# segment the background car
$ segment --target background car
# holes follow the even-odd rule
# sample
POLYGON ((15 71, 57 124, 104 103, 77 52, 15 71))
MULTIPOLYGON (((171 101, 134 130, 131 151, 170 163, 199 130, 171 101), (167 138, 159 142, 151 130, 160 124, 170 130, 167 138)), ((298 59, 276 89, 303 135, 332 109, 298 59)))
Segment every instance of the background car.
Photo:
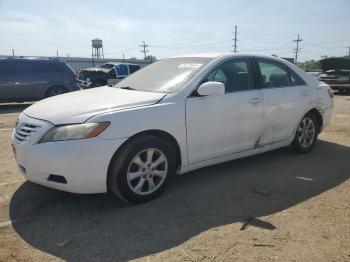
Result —
POLYGON ((45 59, 16 59, 8 58, 6 59, 0 59, 0 102, 14 102, 33 101, 68 92, 79 90, 76 81, 76 72, 64 62, 56 60, 45 59))
POLYGON ((78 77, 79 86, 84 89, 102 86, 109 84, 114 84, 121 80, 140 69, 140 66, 136 64, 125 63, 121 64, 113 63, 110 62, 102 65, 101 67, 96 67, 88 68, 84 69, 79 72, 78 77))
POLYGON ((326 83, 330 85, 333 90, 345 92, 350 92, 350 58, 333 57, 335 58, 327 58, 320 61, 320 64, 323 71, 318 77, 319 80, 326 83))

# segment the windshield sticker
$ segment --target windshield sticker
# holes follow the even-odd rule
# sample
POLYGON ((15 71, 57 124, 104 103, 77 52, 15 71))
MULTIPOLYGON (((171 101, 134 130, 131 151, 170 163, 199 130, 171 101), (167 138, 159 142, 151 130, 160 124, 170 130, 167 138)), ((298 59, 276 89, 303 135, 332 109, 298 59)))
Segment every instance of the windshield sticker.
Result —
POLYGON ((197 69, 202 66, 202 64, 196 63, 184 63, 186 64, 181 64, 177 67, 180 68, 184 68, 197 69))

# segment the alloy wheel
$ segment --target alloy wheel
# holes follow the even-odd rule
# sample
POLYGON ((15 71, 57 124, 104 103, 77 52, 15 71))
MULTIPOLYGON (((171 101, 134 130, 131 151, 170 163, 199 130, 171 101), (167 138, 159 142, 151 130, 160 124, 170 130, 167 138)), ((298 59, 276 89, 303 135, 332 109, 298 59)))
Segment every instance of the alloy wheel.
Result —
POLYGON ((305 148, 309 147, 313 142, 315 138, 316 129, 313 120, 310 118, 306 117, 304 118, 303 118, 298 128, 298 140, 301 146, 302 146, 305 148))
POLYGON ((138 153, 132 160, 128 167, 127 174, 127 181, 130 188, 133 192, 139 195, 146 195, 150 194, 158 189, 163 183, 168 172, 168 162, 166 157, 164 153, 158 149, 152 148, 147 148, 138 153))

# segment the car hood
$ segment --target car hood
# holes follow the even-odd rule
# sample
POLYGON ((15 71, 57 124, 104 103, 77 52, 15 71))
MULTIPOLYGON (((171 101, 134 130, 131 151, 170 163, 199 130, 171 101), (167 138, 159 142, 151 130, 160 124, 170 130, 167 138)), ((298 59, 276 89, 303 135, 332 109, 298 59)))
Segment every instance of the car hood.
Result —
POLYGON ((38 102, 27 108, 23 113, 30 117, 48 121, 56 125, 72 123, 81 123, 93 116, 103 113, 136 107, 150 105, 154 104, 160 101, 165 95, 164 93, 143 92, 139 91, 121 89, 113 87, 106 86, 97 88, 72 92, 45 99, 38 102))

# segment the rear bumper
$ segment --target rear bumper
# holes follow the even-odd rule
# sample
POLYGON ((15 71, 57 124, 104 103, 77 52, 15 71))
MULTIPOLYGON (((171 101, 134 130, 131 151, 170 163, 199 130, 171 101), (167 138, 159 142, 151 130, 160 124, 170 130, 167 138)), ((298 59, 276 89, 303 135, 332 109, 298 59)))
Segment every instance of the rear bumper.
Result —
POLYGON ((321 113, 323 122, 322 129, 323 130, 327 127, 331 119, 333 109, 331 108, 333 107, 328 107, 330 108, 323 109, 321 113))

